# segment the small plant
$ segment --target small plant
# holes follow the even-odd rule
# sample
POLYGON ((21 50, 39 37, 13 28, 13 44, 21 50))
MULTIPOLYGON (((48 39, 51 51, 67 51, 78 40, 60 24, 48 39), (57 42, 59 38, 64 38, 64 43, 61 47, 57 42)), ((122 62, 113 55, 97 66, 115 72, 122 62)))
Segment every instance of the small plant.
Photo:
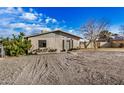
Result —
POLYGON ((56 52, 58 50, 56 49, 49 49, 48 52, 56 52))
POLYGON ((36 54, 46 52, 56 52, 57 50, 57 49, 45 48, 39 48, 34 50, 29 54, 36 54))

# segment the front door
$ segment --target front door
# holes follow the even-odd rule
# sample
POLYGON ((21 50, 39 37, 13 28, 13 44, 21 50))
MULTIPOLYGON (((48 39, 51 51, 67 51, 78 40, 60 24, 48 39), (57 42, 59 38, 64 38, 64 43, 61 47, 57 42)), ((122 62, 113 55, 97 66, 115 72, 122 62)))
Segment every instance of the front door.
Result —
POLYGON ((70 40, 67 40, 66 43, 66 49, 69 50, 70 48, 70 40))
POLYGON ((62 49, 65 50, 69 50, 73 48, 73 40, 62 40, 62 49))

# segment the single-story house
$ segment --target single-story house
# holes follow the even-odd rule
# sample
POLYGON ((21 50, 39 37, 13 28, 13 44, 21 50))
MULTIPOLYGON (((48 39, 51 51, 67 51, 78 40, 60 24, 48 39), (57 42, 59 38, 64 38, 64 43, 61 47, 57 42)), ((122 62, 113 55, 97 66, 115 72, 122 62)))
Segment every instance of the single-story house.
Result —
POLYGON ((124 36, 116 35, 114 36, 112 36, 108 39, 110 40, 100 39, 97 41, 98 45, 98 48, 120 48, 124 47, 124 36))
POLYGON ((120 35, 113 37, 108 41, 105 41, 105 39, 102 43, 102 41, 99 42, 100 46, 99 48, 124 48, 124 37, 122 36, 118 36, 120 35))
POLYGON ((97 42, 97 48, 111 48, 112 46, 112 42, 111 44, 112 39, 108 40, 104 39, 98 39, 97 42))
POLYGON ((124 40, 112 40, 112 47, 115 48, 124 48, 124 40))
MULTIPOLYGON (((106 41, 103 41, 100 40, 96 41, 96 48, 120 48, 124 47, 124 40, 111 40, 110 42, 106 41)), ((88 46, 87 48, 94 48, 94 45, 92 41, 88 46)), ((80 42, 81 49, 82 48, 86 48, 84 46, 84 42, 80 42)), ((86 43, 88 43, 87 41, 86 43)))
POLYGON ((57 31, 43 32, 40 34, 29 36, 27 38, 28 40, 32 40, 31 41, 32 46, 30 50, 31 51, 41 48, 46 48, 57 49, 57 51, 68 50, 75 48, 79 48, 79 44, 81 37, 65 32, 60 30, 55 30, 57 31))

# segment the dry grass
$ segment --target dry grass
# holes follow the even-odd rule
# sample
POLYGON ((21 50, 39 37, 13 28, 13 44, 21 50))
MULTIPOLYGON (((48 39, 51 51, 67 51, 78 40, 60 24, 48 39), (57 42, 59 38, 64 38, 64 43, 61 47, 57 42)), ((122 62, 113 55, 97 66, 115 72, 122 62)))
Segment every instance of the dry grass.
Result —
POLYGON ((62 84, 107 84, 124 84, 124 53, 122 52, 112 52, 90 51, 82 51, 84 52, 68 53, 53 54, 35 55, 27 56, 15 58, 9 58, 2 60, 0 60, 0 84, 53 84, 57 85, 62 84))

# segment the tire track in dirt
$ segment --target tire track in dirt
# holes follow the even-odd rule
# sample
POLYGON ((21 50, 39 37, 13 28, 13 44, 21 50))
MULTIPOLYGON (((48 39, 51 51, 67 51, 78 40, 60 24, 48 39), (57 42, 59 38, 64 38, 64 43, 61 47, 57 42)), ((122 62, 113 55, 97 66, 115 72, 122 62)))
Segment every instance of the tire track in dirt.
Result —
POLYGON ((70 53, 65 53, 49 54, 37 55, 33 55, 21 57, 15 58, 17 59, 6 60, 6 62, 1 62, 0 65, 1 66, 0 71, 0 84, 13 84, 38 85, 44 84, 51 85, 60 85, 64 84, 68 85, 69 84, 73 85, 78 84, 103 84, 124 84, 124 77, 123 65, 124 57, 122 54, 118 56, 118 54, 109 53, 109 56, 111 57, 107 57, 108 52, 91 52, 93 53, 87 52, 81 52, 83 53, 78 53, 75 55, 74 55, 70 53), (9 61, 13 61, 14 62, 9 62, 9 61))
POLYGON ((32 84, 38 81, 40 79, 38 78, 44 75, 44 72, 45 74, 47 70, 45 64, 46 66, 46 62, 43 56, 37 55, 39 56, 35 56, 34 59, 35 60, 31 60, 33 61, 29 63, 24 69, 15 81, 14 84, 32 84))

